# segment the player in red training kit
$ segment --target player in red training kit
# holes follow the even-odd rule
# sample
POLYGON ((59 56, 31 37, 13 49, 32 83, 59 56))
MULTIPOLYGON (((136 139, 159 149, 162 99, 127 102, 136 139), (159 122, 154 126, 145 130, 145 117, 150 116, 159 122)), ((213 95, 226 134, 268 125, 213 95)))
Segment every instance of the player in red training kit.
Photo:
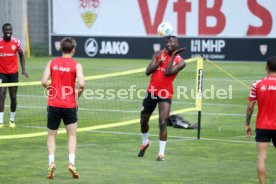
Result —
MULTIPOLYGON (((7 23, 2 26, 3 37, 0 40, 0 83, 14 83, 18 82, 18 66, 17 53, 18 53, 22 70, 22 75, 26 77, 28 77, 28 75, 25 69, 25 60, 23 51, 22 46, 20 40, 16 39, 17 38, 12 37, 12 27, 10 23, 7 23)), ((10 86, 12 87, 8 87, 11 104, 10 105, 10 117, 9 126, 11 127, 15 127, 15 123, 14 123, 17 104, 17 86, 10 86)), ((4 108, 7 88, 5 87, 0 87, 0 128, 4 128, 4 108)))
POLYGON ((182 48, 178 49, 178 39, 174 36, 167 36, 165 40, 166 49, 159 52, 155 53, 150 64, 148 66, 146 70, 146 75, 151 75, 150 83, 147 89, 147 94, 143 101, 141 112, 141 117, 140 121, 142 137, 142 145, 140 146, 140 150, 137 157, 143 157, 147 148, 151 143, 148 138, 149 124, 149 120, 152 113, 158 104, 159 106, 159 130, 160 128, 159 137, 159 151, 157 161, 164 161, 165 153, 164 155, 167 137, 167 122, 169 117, 171 106, 171 100, 173 93, 173 82, 178 72, 184 68, 186 64, 183 59, 179 54, 186 49, 182 48))
POLYGON ((260 184, 266 184, 266 170, 265 161, 267 156, 267 152, 268 146, 272 139, 272 141, 275 148, 276 146, 276 102, 276 57, 272 57, 267 59, 266 72, 267 70, 267 76, 263 79, 256 81, 252 86, 248 100, 248 105, 246 113, 246 124, 245 133, 248 138, 251 136, 250 120, 253 112, 256 101, 258 105, 258 112, 256 122, 256 137, 255 137, 257 149, 258 158, 257 159, 257 168, 259 180, 260 184))
POLYGON ((54 178, 54 172, 56 168, 54 161, 55 152, 56 148, 56 135, 62 119, 65 125, 66 130, 68 135, 68 148, 69 158, 68 169, 71 173, 74 178, 79 178, 79 174, 75 166, 75 157, 77 141, 76 139, 77 119, 77 111, 76 98, 80 97, 81 94, 84 88, 84 77, 83 72, 82 65, 73 59, 72 58, 75 52, 76 42, 73 38, 65 37, 61 42, 62 57, 55 58, 49 62, 45 69, 42 80, 42 85, 49 90, 48 103, 48 114, 47 119, 48 135, 48 139, 47 143, 48 147, 48 155, 49 161, 48 176, 49 180, 54 178), (75 91, 75 85, 76 77, 78 80, 78 92, 75 91), (51 79, 51 83, 49 85, 48 81, 49 77, 51 79))

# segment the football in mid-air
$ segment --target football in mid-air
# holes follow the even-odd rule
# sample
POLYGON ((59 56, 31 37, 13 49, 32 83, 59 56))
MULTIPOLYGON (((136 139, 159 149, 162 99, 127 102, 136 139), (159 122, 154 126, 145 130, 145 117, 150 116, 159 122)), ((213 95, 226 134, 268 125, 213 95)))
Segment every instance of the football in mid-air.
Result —
POLYGON ((163 23, 159 24, 158 29, 157 28, 158 35, 163 36, 168 36, 173 34, 173 28, 171 24, 167 22, 161 22, 163 23))

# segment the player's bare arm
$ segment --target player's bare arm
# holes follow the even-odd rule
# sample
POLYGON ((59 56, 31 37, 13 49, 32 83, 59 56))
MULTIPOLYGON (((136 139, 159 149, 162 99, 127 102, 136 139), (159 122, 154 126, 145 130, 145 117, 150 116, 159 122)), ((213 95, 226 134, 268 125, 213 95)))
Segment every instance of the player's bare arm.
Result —
POLYGON ((156 52, 153 56, 151 61, 146 70, 146 74, 147 76, 153 73, 158 67, 159 65, 160 67, 160 64, 164 62, 166 58, 165 55, 164 50, 163 50, 159 52, 156 52), (161 52, 160 60, 157 61, 156 58, 157 55, 160 54, 161 52))
POLYGON ((185 61, 181 61, 177 63, 177 64, 173 66, 173 62, 176 55, 177 57, 177 55, 185 50, 185 48, 181 48, 177 50, 176 50, 173 52, 169 62, 167 66, 165 71, 165 75, 168 76, 172 75, 178 72, 183 69, 186 65, 186 62, 185 61))
POLYGON ((48 81, 50 77, 50 67, 51 61, 49 61, 44 71, 41 83, 42 83, 42 86, 46 88, 49 86, 49 82, 48 81))
POLYGON ((254 110, 254 106, 256 101, 249 101, 248 104, 246 112, 246 123, 245 134, 247 138, 251 138, 250 137, 252 133, 252 131, 250 125, 251 118, 254 110))
POLYGON ((25 64, 25 60, 24 53, 23 52, 19 52, 19 57, 22 70, 22 75, 26 77, 27 79, 28 77, 28 73, 26 71, 25 64))
POLYGON ((78 98, 80 97, 83 91, 85 83, 84 78, 83 70, 82 65, 78 63, 76 66, 76 73, 78 81, 78 98))

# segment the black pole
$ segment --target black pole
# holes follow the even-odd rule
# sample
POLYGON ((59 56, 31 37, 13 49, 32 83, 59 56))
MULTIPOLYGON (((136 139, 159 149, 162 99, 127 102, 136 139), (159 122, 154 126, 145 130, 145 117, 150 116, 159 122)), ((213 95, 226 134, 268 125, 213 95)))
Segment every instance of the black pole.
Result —
POLYGON ((197 139, 199 140, 200 139, 200 135, 201 123, 201 111, 198 111, 198 122, 197 135, 197 139))

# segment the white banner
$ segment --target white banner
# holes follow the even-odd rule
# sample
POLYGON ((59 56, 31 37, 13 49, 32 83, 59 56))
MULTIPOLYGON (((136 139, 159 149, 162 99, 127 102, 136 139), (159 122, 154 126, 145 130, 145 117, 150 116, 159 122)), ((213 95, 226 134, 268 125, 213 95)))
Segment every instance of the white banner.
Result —
POLYGON ((173 24, 175 35, 192 37, 199 36, 239 37, 253 37, 257 36, 275 38, 276 36, 276 13, 275 9, 276 5, 276 0, 65 0, 53 0, 53 34, 62 35, 78 35, 82 36, 86 35, 97 36, 157 36, 156 30, 159 24, 164 21, 173 24))

